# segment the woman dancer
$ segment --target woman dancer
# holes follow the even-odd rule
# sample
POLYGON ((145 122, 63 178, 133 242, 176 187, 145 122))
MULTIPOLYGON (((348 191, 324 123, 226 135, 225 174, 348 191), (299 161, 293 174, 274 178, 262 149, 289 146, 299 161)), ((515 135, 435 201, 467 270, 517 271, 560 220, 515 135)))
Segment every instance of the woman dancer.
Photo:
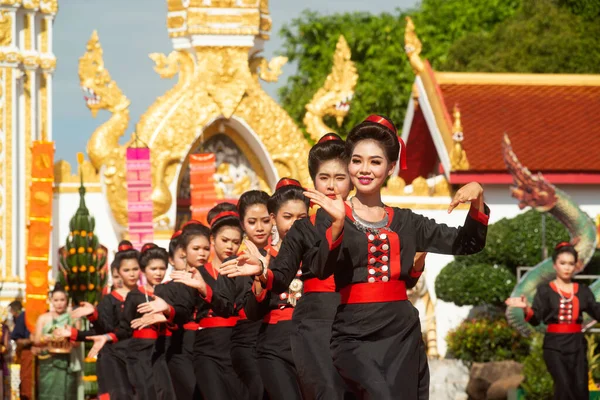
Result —
MULTIPOLYGON (((333 323, 331 349, 334 365, 359 398, 394 399, 401 398, 414 399, 427 396, 423 383, 423 375, 428 373, 418 313, 407 299, 406 287, 419 277, 412 268, 416 251, 449 254, 472 254, 481 250, 485 244, 489 211, 483 202, 483 190, 478 183, 467 184, 458 191, 449 207, 448 213, 460 203, 471 201, 471 209, 462 228, 451 228, 404 209, 386 207, 381 200, 381 188, 394 169, 401 149, 395 126, 386 118, 374 115, 352 129, 347 138, 346 146, 350 159, 349 170, 350 178, 356 189, 356 195, 345 203, 339 193, 334 200, 317 191, 310 190, 305 194, 322 209, 317 213, 316 226, 322 238, 311 268, 318 277, 327 278, 333 274, 342 299, 333 323)), ((405 169, 404 145, 402 145, 401 163, 405 169)))
MULTIPOLYGON (((128 340, 117 348, 126 349, 126 353, 128 373, 138 399, 171 399, 175 397, 167 367, 165 363, 159 363, 152 367, 152 358, 155 342, 160 336, 169 334, 165 324, 139 329, 132 321, 141 319, 143 315, 137 309, 142 303, 154 300, 154 287, 163 281, 166 271, 168 259, 167 251, 152 243, 144 245, 140 255, 139 264, 147 283, 143 286, 133 288, 128 294, 124 304, 124 309, 119 325, 113 334, 92 337, 95 343, 88 356, 93 357, 107 341, 116 342, 128 340), (160 372, 153 375, 153 370, 160 372)), ((169 316, 165 322, 172 323, 176 313, 172 305, 169 309, 169 316)))
MULTIPOLYGON (((262 318, 263 322, 258 339, 257 350, 259 367, 262 379, 270 398, 277 399, 298 399, 302 398, 295 365, 291 352, 290 337, 293 329, 291 319, 294 307, 301 295, 302 285, 298 279, 293 282, 287 291, 280 294, 274 293, 262 287, 262 283, 256 280, 253 286, 254 296, 249 296, 245 308, 246 313, 249 319, 257 320, 262 318)), ((294 222, 308 216, 308 200, 303 194, 304 190, 298 181, 284 177, 278 183, 275 192, 268 202, 268 209, 272 218, 275 222, 280 241, 285 241, 287 234, 294 222)), ((265 248, 272 259, 278 257, 279 242, 276 247, 269 245, 265 248)), ((300 262, 295 267, 300 274, 300 262)))
POLYGON ((554 400, 576 400, 589 398, 588 379, 587 345, 582 329, 582 312, 586 312, 596 320, 600 319, 600 303, 596 302, 594 295, 587 286, 572 282, 578 260, 578 255, 574 247, 569 242, 561 242, 555 248, 552 257, 557 277, 549 283, 538 286, 532 307, 528 306, 525 296, 518 298, 510 298, 505 301, 508 306, 522 308, 525 313, 525 320, 535 326, 543 323, 547 325, 546 333, 544 337, 543 352, 546 365, 554 381, 554 400))
POLYGON ((190 247, 195 245, 194 240, 204 240, 203 233, 197 230, 195 225, 191 225, 183 230, 182 240, 186 247, 189 264, 198 269, 192 274, 180 271, 173 272, 172 277, 175 282, 181 282, 198 290, 202 298, 198 304, 196 320, 200 329, 196 333, 194 348, 194 368, 198 387, 204 399, 220 399, 237 398, 242 395, 242 384, 233 370, 230 354, 230 340, 232 329, 239 318, 219 313, 222 308, 219 303, 220 298, 215 290, 218 274, 218 270, 225 259, 237 254, 242 238, 242 233, 237 210, 231 203, 220 203, 208 212, 208 220, 211 226, 210 237, 214 245, 215 259, 209 263, 200 264, 199 259, 194 259, 190 247))
POLYGON ((73 321, 67 311, 68 301, 67 293, 61 287, 56 287, 50 295, 50 299, 52 307, 51 311, 43 314, 37 319, 34 345, 43 349, 38 357, 39 367, 38 398, 42 400, 64 399, 71 400, 77 399, 77 389, 82 363, 76 349, 72 348, 72 343, 63 338, 57 339, 52 335, 54 330, 65 325, 73 325, 73 321))
MULTIPOLYGON (((102 298, 96 308, 89 303, 83 302, 78 308, 71 312, 71 318, 76 319, 86 316, 91 323, 91 330, 86 332, 71 330, 59 329, 54 333, 64 337, 77 337, 77 340, 86 340, 95 335, 113 335, 119 324, 124 306, 125 299, 130 290, 136 287, 139 279, 140 269, 138 260, 139 252, 135 250, 129 241, 121 241, 111 267, 113 278, 113 290, 102 298)), ((107 394, 114 400, 133 398, 133 389, 127 375, 127 366, 124 354, 125 348, 119 348, 109 343, 99 351, 96 365, 98 381, 98 391, 100 395, 107 394)))

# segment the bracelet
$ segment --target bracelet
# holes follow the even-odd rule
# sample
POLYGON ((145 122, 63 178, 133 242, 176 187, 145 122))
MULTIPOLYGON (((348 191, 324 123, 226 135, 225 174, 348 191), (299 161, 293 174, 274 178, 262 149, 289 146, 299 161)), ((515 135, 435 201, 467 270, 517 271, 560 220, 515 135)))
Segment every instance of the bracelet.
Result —
POLYGON ((261 272, 254 277, 260 277, 260 276, 265 274, 265 266, 262 260, 260 258, 258 259, 261 265, 261 272))
POLYGON ((108 342, 112 342, 112 337, 108 334, 104 334, 104 335, 107 339, 108 342))

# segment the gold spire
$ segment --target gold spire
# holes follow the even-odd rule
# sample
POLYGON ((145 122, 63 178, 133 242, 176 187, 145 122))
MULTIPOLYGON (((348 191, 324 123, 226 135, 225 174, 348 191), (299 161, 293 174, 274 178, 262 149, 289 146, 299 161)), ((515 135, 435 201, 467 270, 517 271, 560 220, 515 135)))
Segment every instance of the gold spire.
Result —
POLYGON ((465 151, 462 146, 464 138, 460 109, 456 103, 453 110, 453 116, 454 120, 452 129, 453 147, 450 155, 451 167, 451 171, 469 170, 469 163, 465 151))
POLYGON ((405 37, 405 51, 409 59, 409 61, 413 70, 417 75, 422 72, 425 68, 423 62, 420 57, 420 54, 422 49, 422 45, 419 39, 416 34, 414 24, 411 18, 407 16, 406 18, 405 37))

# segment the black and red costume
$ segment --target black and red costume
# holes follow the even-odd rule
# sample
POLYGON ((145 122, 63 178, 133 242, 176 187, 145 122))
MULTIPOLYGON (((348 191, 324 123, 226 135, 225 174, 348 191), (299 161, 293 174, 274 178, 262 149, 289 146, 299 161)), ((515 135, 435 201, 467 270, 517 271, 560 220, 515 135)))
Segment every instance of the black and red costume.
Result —
POLYGON ((198 268, 206 284, 206 297, 198 297, 196 322, 200 328, 196 331, 194 349, 194 369, 196 376, 196 382, 204 399, 236 399, 244 395, 244 386, 233 369, 230 352, 232 330, 239 318, 222 312, 221 298, 215 290, 217 280, 222 279, 210 262, 198 268))
POLYGON ((489 209, 485 205, 485 211, 481 212, 472 206, 463 227, 452 228, 406 209, 385 207, 387 221, 378 228, 370 228, 356 221, 350 206, 346 205, 346 218, 341 236, 333 241, 331 229, 331 218, 322 210, 317 211, 316 226, 320 238, 318 251, 310 268, 320 278, 325 279, 333 274, 341 299, 332 327, 331 352, 335 366, 343 378, 359 398, 371 398, 380 400, 404 398, 408 399, 427 398, 428 389, 423 382, 428 382, 428 368, 418 312, 408 300, 406 289, 420 277, 412 268, 416 251, 458 255, 472 254, 484 249, 486 237, 489 209))
MULTIPOLYGON (((268 394, 271 399, 301 400, 302 396, 291 348, 290 339, 293 329, 291 320, 296 299, 290 300, 290 296, 296 296, 300 294, 288 290, 278 294, 264 288, 259 295, 248 296, 244 309, 249 320, 263 320, 257 340, 257 356, 259 368, 263 383, 268 394)), ((271 260, 278 258, 278 251, 269 245, 265 249, 271 256, 271 260)), ((296 266, 296 271, 299 271, 299 262, 296 266)))
POLYGON ((593 319, 600 320, 600 303, 596 302, 594 295, 588 287, 577 283, 573 283, 573 293, 563 293, 553 282, 538 286, 533 305, 525 309, 525 320, 535 326, 543 323, 547 325, 543 346, 543 354, 548 370, 554 379, 554 399, 567 400, 589 399, 588 378, 587 344, 582 329, 582 313, 586 311, 593 319))

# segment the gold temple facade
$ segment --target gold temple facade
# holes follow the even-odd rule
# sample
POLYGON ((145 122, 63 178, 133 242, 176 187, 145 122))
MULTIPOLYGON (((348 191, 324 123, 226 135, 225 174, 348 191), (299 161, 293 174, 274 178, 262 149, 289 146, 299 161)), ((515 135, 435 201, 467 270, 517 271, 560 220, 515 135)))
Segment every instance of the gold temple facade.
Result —
POLYGON ((56 65, 56 58, 52 50, 53 22, 58 9, 57 0, 0 0, 0 184, 0 276, 4 283, 1 300, 12 300, 24 281, 26 258, 26 244, 29 196, 29 186, 31 182, 31 145, 34 140, 52 141, 52 75, 56 65))

